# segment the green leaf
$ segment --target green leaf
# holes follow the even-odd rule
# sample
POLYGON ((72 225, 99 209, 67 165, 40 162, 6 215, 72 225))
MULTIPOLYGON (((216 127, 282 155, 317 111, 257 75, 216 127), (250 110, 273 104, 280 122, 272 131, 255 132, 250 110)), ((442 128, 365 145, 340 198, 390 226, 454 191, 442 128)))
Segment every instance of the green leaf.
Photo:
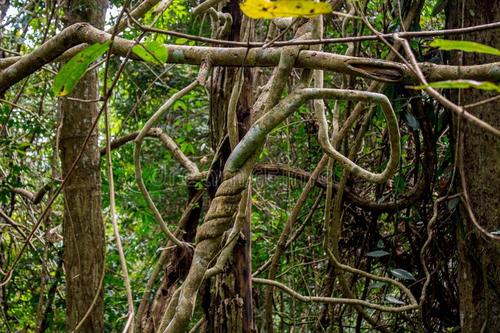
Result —
POLYGON ((411 273, 403 269, 391 269, 390 272, 397 278, 399 278, 405 280, 409 280, 414 281, 416 280, 411 273))
POLYGON ((111 41, 108 41, 102 44, 98 43, 94 44, 86 48, 77 54, 66 63, 62 67, 55 77, 53 85, 53 91, 56 96, 65 96, 71 93, 75 86, 84 75, 88 67, 108 50, 111 41))
POLYGON ((434 39, 430 44, 431 47, 436 47, 442 50, 448 51, 451 50, 458 50, 466 52, 473 52, 489 54, 500 56, 500 50, 490 46, 475 42, 468 41, 446 40, 438 39, 434 39))
POLYGON ((383 250, 377 250, 369 252, 366 255, 369 257, 373 257, 377 258, 389 255, 390 253, 387 252, 383 250))
POLYGON ((404 305, 405 303, 399 299, 392 296, 387 295, 385 298, 387 302, 388 301, 390 303, 398 305, 404 305))
POLYGON ((482 82, 471 80, 451 80, 449 81, 439 81, 430 83, 426 85, 413 86, 409 86, 408 88, 415 89, 424 89, 429 87, 443 89, 457 89, 472 88, 482 90, 495 91, 500 93, 500 85, 490 82, 486 81, 482 82))
POLYGON ((184 38, 178 38, 175 40, 175 44, 179 45, 183 45, 188 43, 188 39, 184 38))
POLYGON ((404 112, 402 115, 405 122, 411 129, 415 130, 415 131, 419 129, 420 127, 419 121, 415 118, 413 114, 409 112, 404 112))
POLYGON ((373 283, 369 285, 369 289, 381 288, 385 286, 386 284, 382 282, 377 282, 373 283))
POLYGON ((400 175, 396 175, 394 179, 394 189, 396 193, 401 193, 403 192, 406 185, 406 183, 404 177, 400 175))
POLYGON ((147 41, 141 44, 135 45, 132 49, 133 52, 142 59, 146 61, 151 63, 160 65, 165 63, 168 58, 168 49, 162 44, 156 41, 152 40, 151 41, 147 41))

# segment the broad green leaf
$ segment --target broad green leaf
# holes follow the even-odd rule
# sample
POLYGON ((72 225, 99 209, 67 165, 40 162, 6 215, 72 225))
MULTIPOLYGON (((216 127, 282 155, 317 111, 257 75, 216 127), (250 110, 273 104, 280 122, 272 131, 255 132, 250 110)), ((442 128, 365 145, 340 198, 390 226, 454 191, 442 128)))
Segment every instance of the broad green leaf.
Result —
POLYGON ((430 43, 430 47, 436 47, 442 50, 448 51, 451 50, 458 50, 466 52, 473 52, 489 54, 500 56, 500 50, 490 46, 475 42, 469 41, 448 40, 436 39, 430 43))
POLYGON ((183 45, 188 43, 188 39, 184 38, 178 38, 175 40, 175 44, 179 45, 183 45))
POLYGON ((311 0, 277 0, 273 1, 267 0, 246 0, 240 4, 240 8, 245 15, 251 18, 258 19, 272 19, 282 17, 314 17, 323 14, 327 14, 332 12, 332 8, 330 4, 323 2, 315 2, 311 0))
POLYGON ((109 41, 101 44, 99 43, 94 44, 86 48, 77 54, 66 63, 62 67, 55 77, 53 85, 53 91, 56 96, 65 96, 71 93, 75 86, 84 75, 89 66, 107 51, 111 42, 109 41))
POLYGON ((490 82, 484 81, 486 82, 482 82, 471 80, 451 80, 449 81, 439 81, 430 83, 426 85, 412 86, 408 88, 415 89, 424 89, 429 87, 443 89, 457 89, 472 88, 481 90, 494 91, 500 93, 500 85, 490 82))
POLYGON ((391 269, 390 272, 396 277, 405 280, 415 281, 415 279, 411 273, 403 269, 391 269))
POLYGON ((374 251, 368 252, 366 255, 369 257, 373 257, 377 258, 389 255, 389 253, 383 250, 376 250, 374 251))
POLYGON ((135 45, 132 49, 133 52, 142 59, 148 62, 155 64, 159 64, 159 65, 163 64, 167 61, 168 57, 168 49, 162 44, 156 41, 152 40, 151 41, 147 41, 141 44, 135 45))

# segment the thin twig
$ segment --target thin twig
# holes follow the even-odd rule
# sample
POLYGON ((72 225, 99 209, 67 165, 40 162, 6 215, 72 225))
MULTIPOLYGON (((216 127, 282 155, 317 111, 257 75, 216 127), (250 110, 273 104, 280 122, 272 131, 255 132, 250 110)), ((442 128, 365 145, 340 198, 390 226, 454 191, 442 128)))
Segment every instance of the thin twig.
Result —
MULTIPOLYGON (((173 31, 150 27, 145 26, 141 24, 136 20, 131 18, 134 24, 143 31, 167 35, 205 43, 209 44, 241 47, 258 48, 265 47, 267 43, 259 42, 246 42, 230 41, 204 37, 173 31)), ((309 39, 285 41, 275 41, 273 44, 274 47, 278 47, 298 45, 320 45, 346 43, 369 41, 378 41, 380 37, 387 38, 395 38, 395 33, 386 33, 386 34, 363 36, 317 39, 309 39)), ((431 31, 405 32, 397 34, 402 38, 413 38, 434 37, 448 35, 466 34, 472 32, 496 29, 500 28, 500 22, 495 22, 487 24, 458 29, 451 29, 431 31)))
MULTIPOLYGON (((457 105, 442 95, 433 88, 431 87, 426 87, 424 90, 431 96, 433 97, 445 107, 456 113, 460 117, 474 124, 500 138, 500 130, 487 123, 468 112, 464 108, 457 105)), ((428 83, 419 66, 411 48, 407 40, 399 37, 396 34, 395 39, 400 42, 401 42, 406 53, 412 65, 413 70, 422 84, 427 85, 428 83)))

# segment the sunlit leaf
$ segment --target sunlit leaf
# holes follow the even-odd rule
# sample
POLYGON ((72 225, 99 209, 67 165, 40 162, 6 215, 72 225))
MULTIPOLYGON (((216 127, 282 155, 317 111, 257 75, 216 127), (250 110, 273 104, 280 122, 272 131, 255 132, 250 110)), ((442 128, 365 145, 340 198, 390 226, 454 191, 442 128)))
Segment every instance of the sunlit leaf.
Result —
POLYGON ((500 56, 500 50, 490 46, 475 42, 469 41, 450 40, 434 39, 430 44, 431 47, 436 47, 442 50, 447 51, 454 50, 458 50, 466 52, 473 52, 489 54, 500 56))
POLYGON ((322 2, 315 2, 311 0, 278 0, 274 1, 264 0, 246 0, 240 4, 240 8, 245 15, 251 18, 258 19, 270 19, 282 17, 314 17, 323 14, 327 14, 332 12, 332 8, 330 4, 322 2))
POLYGON ((413 86, 409 86, 409 88, 414 89, 424 89, 429 87, 443 89, 457 89, 472 88, 481 90, 494 91, 500 93, 500 85, 490 82, 482 82, 471 80, 452 80, 448 81, 439 81, 430 83, 426 85, 413 86))
POLYGON ((397 278, 399 278, 405 280, 415 281, 415 279, 411 273, 403 269, 391 269, 390 271, 392 275, 393 275, 397 278))
POLYGON ((168 57, 168 49, 162 44, 156 41, 152 40, 151 41, 147 41, 143 43, 135 45, 132 49, 133 52, 142 59, 148 62, 155 64, 159 64, 159 65, 163 64, 167 61, 168 57))
POLYGON ((369 257, 373 257, 377 258, 389 255, 390 253, 383 250, 376 250, 374 251, 368 252, 366 255, 369 257))
POLYGON ((188 43, 188 39, 184 38, 178 38, 175 40, 175 44, 179 45, 183 45, 188 43))
POLYGON ((88 67, 108 50, 110 43, 110 41, 101 44, 98 43, 91 45, 77 54, 66 63, 62 67, 54 79, 53 87, 53 91, 56 96, 65 96, 71 93, 75 86, 84 75, 88 67))

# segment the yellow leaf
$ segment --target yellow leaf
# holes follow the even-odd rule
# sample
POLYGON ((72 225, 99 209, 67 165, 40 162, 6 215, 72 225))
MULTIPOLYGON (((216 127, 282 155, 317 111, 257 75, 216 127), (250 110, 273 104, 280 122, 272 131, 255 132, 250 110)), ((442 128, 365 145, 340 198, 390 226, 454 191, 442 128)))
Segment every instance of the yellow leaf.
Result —
POLYGON ((239 5, 241 9, 246 16, 256 19, 270 19, 284 17, 314 17, 323 14, 327 14, 333 12, 330 4, 322 2, 315 2, 311 0, 276 0, 272 1, 268 0, 246 0, 239 5))

